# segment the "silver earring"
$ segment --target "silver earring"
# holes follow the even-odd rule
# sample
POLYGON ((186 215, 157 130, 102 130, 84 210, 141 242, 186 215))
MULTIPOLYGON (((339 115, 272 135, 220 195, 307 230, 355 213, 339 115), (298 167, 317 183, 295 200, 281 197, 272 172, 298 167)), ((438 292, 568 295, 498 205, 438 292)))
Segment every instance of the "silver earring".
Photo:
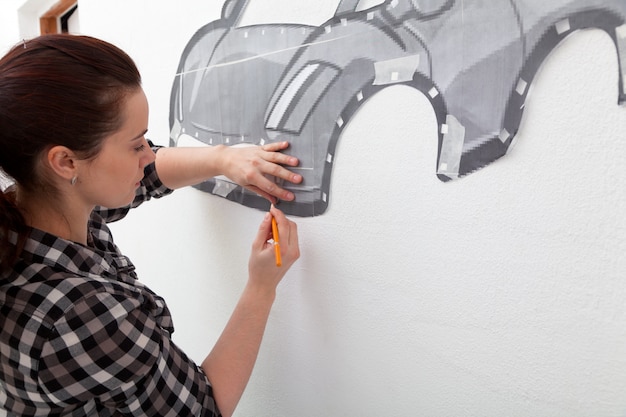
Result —
POLYGON ((70 182, 73 187, 76 184, 77 180, 77 176, 74 176, 71 180, 70 182))

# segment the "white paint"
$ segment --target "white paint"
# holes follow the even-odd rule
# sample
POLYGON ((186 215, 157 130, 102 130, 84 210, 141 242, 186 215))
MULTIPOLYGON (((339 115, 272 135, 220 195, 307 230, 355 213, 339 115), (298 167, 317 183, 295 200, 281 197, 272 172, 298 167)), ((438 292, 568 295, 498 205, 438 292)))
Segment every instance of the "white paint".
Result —
MULTIPOLYGON (((463 179, 445 184, 436 179, 437 123, 425 97, 403 87, 394 87, 368 101, 357 117, 348 122, 336 152, 329 210, 320 217, 298 220, 303 255, 281 285, 254 374, 236 416, 330 416, 597 417, 626 415, 626 196, 623 168, 626 156, 626 109, 617 106, 617 61, 611 40, 599 31, 575 34, 553 53, 530 88, 523 123, 514 148, 502 160, 463 179)), ((263 214, 259 212, 189 188, 135 211, 123 222, 113 225, 118 245, 134 259, 141 280, 167 299, 176 324, 175 341, 197 361, 202 361, 223 328, 244 284, 249 247, 263 214)), ((187 0, 174 9, 145 0, 132 2, 80 0, 80 30, 118 43, 138 61, 151 104, 150 137, 167 144, 170 83, 186 40, 202 25, 219 15, 219 2, 187 0)), ((273 4, 293 4, 287 0, 275 0, 273 4)))

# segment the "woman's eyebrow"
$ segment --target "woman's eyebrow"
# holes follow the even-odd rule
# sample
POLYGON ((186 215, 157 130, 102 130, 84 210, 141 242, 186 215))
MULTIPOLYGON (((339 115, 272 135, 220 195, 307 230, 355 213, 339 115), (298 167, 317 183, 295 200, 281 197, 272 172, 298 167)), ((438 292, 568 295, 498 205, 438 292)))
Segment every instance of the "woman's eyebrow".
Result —
POLYGON ((144 131, 135 137, 130 140, 133 141, 143 137, 148 131, 148 129, 145 129, 144 131))

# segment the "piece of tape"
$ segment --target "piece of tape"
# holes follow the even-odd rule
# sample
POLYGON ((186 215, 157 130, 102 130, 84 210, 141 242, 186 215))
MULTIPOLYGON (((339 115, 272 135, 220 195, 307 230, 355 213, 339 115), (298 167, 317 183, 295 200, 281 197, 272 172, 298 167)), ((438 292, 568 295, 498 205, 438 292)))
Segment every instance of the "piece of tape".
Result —
POLYGON ((215 177, 215 185, 212 191, 213 194, 223 197, 227 197, 236 187, 237 189, 237 184, 233 183, 226 177, 215 177))
POLYGON ((180 122, 175 117, 170 133, 170 137, 175 144, 177 144, 182 132, 182 128, 180 122))
POLYGON ((561 35, 566 32, 570 31, 571 27, 569 19, 563 19, 555 24, 555 28, 558 34, 561 35))
POLYGON ((516 92, 521 96, 523 96, 526 92, 528 85, 528 84, 524 79, 520 78, 516 87, 516 92))
POLYGON ((616 37, 618 53, 619 58, 620 62, 620 66, 622 73, 622 84, 623 94, 626 94, 626 24, 616 27, 616 37))
POLYGON ((462 154, 465 136, 465 128, 453 115, 447 115, 446 120, 446 124, 442 126, 443 140, 437 173, 453 178, 458 178, 460 167, 460 162, 462 154))
POLYGON ((420 55, 412 55, 407 57, 375 62, 375 72, 376 76, 373 85, 383 85, 409 81, 413 80, 413 76, 419 67, 420 61, 420 55))
POLYGON ((499 135, 499 138, 502 143, 505 143, 511 136, 507 129, 502 129, 502 130, 499 135))

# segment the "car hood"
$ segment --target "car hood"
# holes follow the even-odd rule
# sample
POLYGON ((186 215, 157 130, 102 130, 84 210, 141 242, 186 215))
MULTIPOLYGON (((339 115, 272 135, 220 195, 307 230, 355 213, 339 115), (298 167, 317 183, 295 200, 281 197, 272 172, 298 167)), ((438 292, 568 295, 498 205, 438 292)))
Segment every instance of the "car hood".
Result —
POLYGON ((217 29, 203 35, 185 51, 181 60, 181 67, 176 82, 183 89, 180 93, 181 107, 187 110, 185 117, 181 122, 187 132, 191 129, 196 131, 196 137, 204 137, 208 134, 232 136, 257 142, 264 134, 262 109, 265 109, 287 65, 304 41, 315 28, 301 25, 261 25, 227 30, 217 29))

